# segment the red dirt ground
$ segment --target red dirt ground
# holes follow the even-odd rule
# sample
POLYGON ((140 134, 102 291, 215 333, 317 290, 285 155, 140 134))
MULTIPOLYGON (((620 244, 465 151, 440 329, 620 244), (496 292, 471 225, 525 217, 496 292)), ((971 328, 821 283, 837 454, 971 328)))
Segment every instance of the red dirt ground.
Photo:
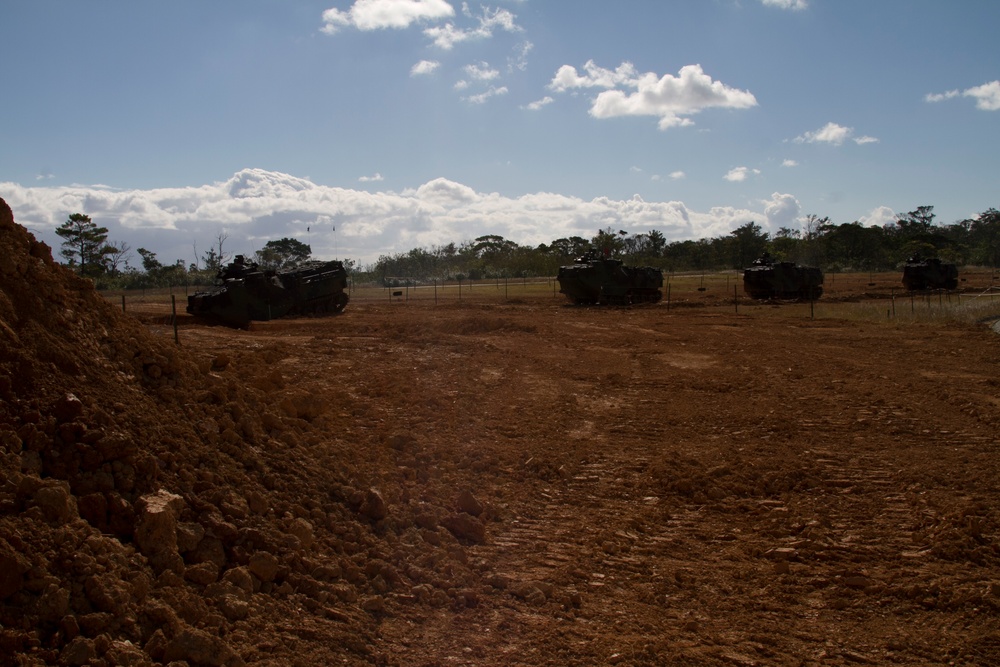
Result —
MULTIPOLYGON (((0 222, 0 338, 0 444, 0 657, 13 664, 365 665, 1000 665, 1000 463, 1000 337, 983 325, 875 323, 803 316, 801 309, 577 308, 553 298, 437 305, 353 303, 341 317, 260 322, 243 332, 185 321, 174 346, 172 329, 117 310, 52 261, 46 248, 9 220, 0 222)), ((840 277, 824 299, 859 298, 840 277)))

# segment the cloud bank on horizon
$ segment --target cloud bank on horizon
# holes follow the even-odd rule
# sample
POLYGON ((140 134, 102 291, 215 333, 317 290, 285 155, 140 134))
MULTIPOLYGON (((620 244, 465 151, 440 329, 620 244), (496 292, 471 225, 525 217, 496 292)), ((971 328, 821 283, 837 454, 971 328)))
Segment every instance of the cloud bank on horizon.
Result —
MULTIPOLYGON (((0 195, 15 211, 15 220, 52 245, 57 239, 53 231, 73 213, 83 212, 108 229, 110 240, 129 239, 133 250, 143 247, 170 248, 159 256, 160 261, 191 263, 197 254, 192 247, 208 250, 219 235, 225 235, 233 253, 253 253, 269 241, 291 236, 311 245, 315 257, 346 257, 367 265, 382 255, 467 241, 486 234, 498 234, 521 245, 533 246, 576 235, 588 239, 607 227, 639 234, 658 228, 668 241, 716 237, 748 222, 755 222, 773 233, 783 227, 797 229, 802 210, 794 196, 775 192, 769 199, 759 201, 756 210, 717 206, 705 212, 690 210, 682 201, 648 202, 637 196, 623 201, 601 197, 590 200, 543 192, 511 198, 494 193, 483 193, 442 177, 402 192, 375 192, 317 185, 304 178, 260 169, 244 169, 226 181, 195 187, 129 190, 90 186, 30 187, 0 182, 0 195)), ((864 218, 872 225, 891 221, 894 213, 884 208, 864 218)))

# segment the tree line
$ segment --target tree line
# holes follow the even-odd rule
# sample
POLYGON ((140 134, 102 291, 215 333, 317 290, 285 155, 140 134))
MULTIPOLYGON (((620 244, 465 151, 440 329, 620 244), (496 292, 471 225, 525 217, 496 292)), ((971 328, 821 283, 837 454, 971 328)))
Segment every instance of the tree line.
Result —
MULTIPOLYGON (((224 250, 228 235, 219 234, 212 246, 200 256, 194 246, 196 261, 187 265, 180 259, 170 264, 163 264, 154 252, 140 246, 135 252, 139 257, 141 268, 132 265, 133 251, 127 243, 108 241, 108 228, 99 226, 88 216, 83 214, 72 214, 55 232, 63 239, 60 254, 68 267, 86 277, 92 278, 99 289, 132 289, 182 285, 210 285, 217 274, 233 257, 224 250)), ((283 238, 267 242, 261 250, 255 252, 251 259, 265 269, 281 269, 297 265, 310 259, 312 251, 309 245, 292 238, 283 238)))
POLYGON ((803 230, 782 228, 772 236, 755 222, 748 222, 728 234, 706 239, 668 242, 659 230, 636 234, 606 228, 590 238, 575 236, 536 246, 523 246, 500 236, 486 235, 457 245, 453 243, 383 256, 363 270, 369 279, 387 284, 438 279, 483 279, 556 275, 559 267, 589 253, 609 254, 630 264, 654 266, 668 272, 714 271, 746 268, 766 251, 777 260, 794 262, 832 272, 896 270, 913 255, 966 265, 1000 267, 1000 211, 991 208, 977 217, 942 226, 935 224, 934 206, 920 206, 883 226, 866 226, 858 222, 835 224, 827 217, 807 216, 803 230))
MULTIPOLYGON (((858 222, 835 224, 828 218, 808 215, 802 229, 782 228, 772 235, 755 222, 748 222, 728 234, 705 239, 668 242, 659 230, 633 234, 608 227, 589 238, 573 236, 534 246, 522 245, 498 235, 486 235, 470 240, 380 256, 376 261, 364 267, 349 259, 344 262, 356 282, 376 282, 387 285, 436 280, 471 280, 552 276, 573 259, 591 253, 614 256, 632 264, 654 266, 668 272, 713 271, 744 268, 766 251, 776 259, 820 268, 827 272, 896 270, 909 256, 934 257, 961 265, 1000 266, 1000 212, 993 207, 975 217, 946 225, 935 224, 934 206, 920 206, 882 226, 866 226, 858 222)), ((185 284, 198 285, 210 284, 217 273, 232 257, 225 252, 226 234, 220 234, 210 248, 187 266, 182 259, 165 265, 149 249, 137 248, 141 266, 132 266, 132 250, 123 242, 109 242, 107 228, 98 226, 88 215, 74 214, 55 231, 63 240, 61 254, 69 267, 94 280, 99 288, 138 288, 185 284)), ((289 267, 311 258, 311 246, 291 237, 269 241, 249 258, 268 270, 289 267)))

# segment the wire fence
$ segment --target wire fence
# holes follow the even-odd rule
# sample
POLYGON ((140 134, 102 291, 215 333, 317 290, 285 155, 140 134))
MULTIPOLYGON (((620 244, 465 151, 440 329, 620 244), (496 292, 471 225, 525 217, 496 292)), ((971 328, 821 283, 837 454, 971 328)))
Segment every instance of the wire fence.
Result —
MULTIPOLYGON (((933 311, 986 310, 984 302, 1000 302, 1000 284, 992 270, 967 272, 958 290, 908 292, 901 287, 899 274, 894 272, 827 275, 823 295, 816 301, 785 305, 784 310, 801 310, 805 317, 854 317, 857 313, 870 311, 891 319, 917 315, 927 316, 933 311)), ((556 277, 505 278, 419 282, 402 278, 395 280, 393 285, 348 282, 347 291, 350 301, 349 307, 409 305, 413 306, 539 303, 566 305, 571 303, 560 291, 556 277)), ((755 302, 744 294, 740 272, 664 274, 663 299, 657 306, 669 310, 696 307, 719 308, 738 313, 760 312, 768 303, 755 302)), ((180 285, 167 288, 105 291, 103 296, 126 312, 148 321, 166 324, 185 318, 188 297, 209 287, 180 285)))

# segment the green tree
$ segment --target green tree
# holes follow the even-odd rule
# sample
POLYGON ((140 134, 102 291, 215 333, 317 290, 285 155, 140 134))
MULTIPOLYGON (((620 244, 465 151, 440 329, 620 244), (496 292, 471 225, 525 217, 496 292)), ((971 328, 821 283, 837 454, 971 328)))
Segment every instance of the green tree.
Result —
POLYGON ((137 253, 141 256, 143 269, 150 274, 162 269, 163 265, 157 259, 156 254, 144 248, 138 248, 137 253))
POLYGON ((547 246, 539 246, 539 249, 547 253, 555 255, 562 260, 579 257, 587 253, 592 249, 591 244, 588 240, 578 236, 556 239, 547 246))
POLYGON ((99 275, 103 270, 102 258, 107 248, 106 244, 108 232, 107 228, 98 226, 88 215, 76 213, 69 216, 68 220, 55 230, 57 235, 64 239, 62 243, 63 249, 59 252, 67 261, 70 266, 76 267, 81 275, 90 276, 99 275))
POLYGON ((279 240, 268 241, 261 250, 255 253, 256 260, 262 267, 270 269, 278 269, 292 267, 310 259, 312 250, 309 245, 295 239, 286 237, 279 240))
POLYGON ((783 227, 781 227, 771 240, 771 254, 781 260, 785 260, 796 261, 799 249, 801 245, 801 234, 800 230, 783 227))
POLYGON ((905 236, 910 237, 928 233, 930 232, 935 216, 933 212, 934 207, 925 205, 919 206, 916 210, 903 214, 897 215, 896 225, 901 233, 905 236))
POLYGON ((228 235, 224 232, 220 232, 217 237, 217 249, 213 245, 204 255, 202 259, 205 264, 205 270, 211 273, 215 273, 222 269, 228 259, 223 250, 224 243, 228 239, 228 235))
POLYGON ((661 257, 666 246, 666 239, 662 232, 655 229, 651 229, 646 236, 645 248, 644 249, 645 253, 652 257, 661 257))
POLYGON ((865 226, 856 221, 839 225, 825 224, 819 228, 825 256, 829 261, 847 269, 862 270, 872 270, 884 267, 886 263, 884 245, 885 232, 882 228, 865 226))
POLYGON ((990 208, 972 221, 969 229, 970 243, 973 249, 973 261, 995 268, 1000 266, 1000 211, 994 208, 990 208))
POLYGON ((113 277, 118 276, 123 270, 128 268, 128 261, 131 256, 131 247, 123 241, 116 243, 109 243, 102 248, 102 258, 105 272, 113 277))
POLYGON ((735 269, 749 266, 752 261, 758 257, 766 250, 769 238, 759 225, 751 221, 739 227, 730 233, 735 240, 732 258, 735 269))
POLYGON ((623 254, 626 245, 625 238, 628 233, 623 230, 615 231, 609 227, 598 231, 597 235, 591 240, 591 246, 600 253, 605 256, 611 257, 623 254))

